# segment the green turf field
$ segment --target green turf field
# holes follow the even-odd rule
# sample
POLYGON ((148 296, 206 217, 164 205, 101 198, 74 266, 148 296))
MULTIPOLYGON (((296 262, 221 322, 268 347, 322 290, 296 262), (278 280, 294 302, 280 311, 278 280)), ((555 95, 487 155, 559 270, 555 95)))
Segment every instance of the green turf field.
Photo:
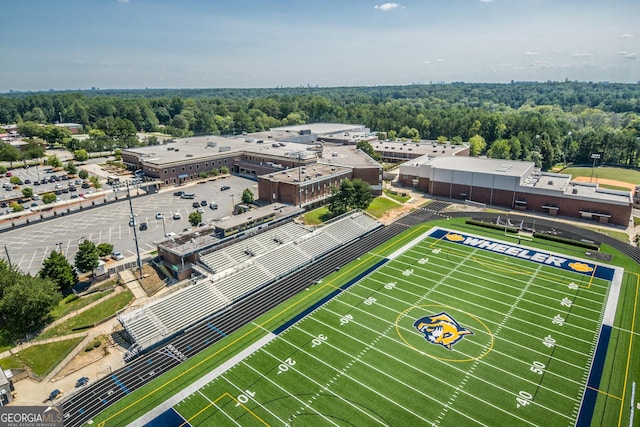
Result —
MULTIPOLYGON (((421 237, 390 255, 392 259, 278 335, 256 323, 252 326, 272 339, 173 408, 190 425, 398 425, 572 425, 576 423, 606 307, 610 284, 578 261, 573 271, 554 267, 559 258, 527 258, 524 251, 518 257, 462 245, 453 239, 421 237)), ((333 279, 332 287, 344 285, 333 279)))

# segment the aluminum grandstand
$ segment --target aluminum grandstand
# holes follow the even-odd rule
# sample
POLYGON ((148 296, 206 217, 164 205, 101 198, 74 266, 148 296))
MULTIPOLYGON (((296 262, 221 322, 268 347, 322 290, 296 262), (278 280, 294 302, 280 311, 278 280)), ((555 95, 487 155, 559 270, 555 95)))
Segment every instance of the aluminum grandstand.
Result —
POLYGON ((258 290, 265 287, 382 226, 376 219, 363 212, 345 214, 321 227, 314 229, 290 222, 210 253, 201 256, 198 265, 201 275, 189 285, 132 310, 121 313, 117 318, 134 342, 125 356, 127 360, 163 341, 258 290))

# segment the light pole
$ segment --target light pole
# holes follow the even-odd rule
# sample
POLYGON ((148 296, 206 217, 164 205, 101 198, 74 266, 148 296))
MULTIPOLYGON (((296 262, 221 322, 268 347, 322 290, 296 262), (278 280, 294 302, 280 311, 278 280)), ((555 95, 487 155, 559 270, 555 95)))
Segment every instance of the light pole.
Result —
POLYGON ((590 184, 592 182, 594 171, 596 161, 600 159, 601 158, 601 154, 599 153, 592 153, 591 155, 591 159, 593 159, 592 171, 590 180, 590 184))
POLYGON ((571 138, 572 132, 568 132, 565 143, 564 156, 564 165, 563 169, 566 168, 567 164, 567 154, 569 139, 571 138))
POLYGON ((166 237, 167 234, 166 229, 165 218, 163 213, 162 217, 163 229, 165 237, 166 237))
POLYGON ((137 262, 139 271, 140 279, 142 279, 143 275, 141 259, 137 234, 137 229, 134 212, 133 210, 130 191, 129 183, 127 181, 127 197, 129 202, 130 212, 131 217, 133 220, 133 226, 135 246, 136 248, 137 262))

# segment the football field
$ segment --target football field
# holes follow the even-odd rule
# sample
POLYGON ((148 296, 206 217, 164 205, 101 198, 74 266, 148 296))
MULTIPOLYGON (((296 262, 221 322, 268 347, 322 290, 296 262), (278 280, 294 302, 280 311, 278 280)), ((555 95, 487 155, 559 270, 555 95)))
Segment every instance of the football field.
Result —
POLYGON ((621 272, 609 267, 512 243, 488 240, 436 227, 380 261, 377 268, 353 283, 330 283, 339 293, 306 315, 275 330, 264 330, 265 340, 249 354, 234 361, 233 366, 174 406, 168 415, 186 426, 231 425, 358 425, 535 425, 574 426, 581 414, 584 391, 599 380, 599 367, 591 368, 603 327, 611 324, 617 301, 616 289, 621 272))

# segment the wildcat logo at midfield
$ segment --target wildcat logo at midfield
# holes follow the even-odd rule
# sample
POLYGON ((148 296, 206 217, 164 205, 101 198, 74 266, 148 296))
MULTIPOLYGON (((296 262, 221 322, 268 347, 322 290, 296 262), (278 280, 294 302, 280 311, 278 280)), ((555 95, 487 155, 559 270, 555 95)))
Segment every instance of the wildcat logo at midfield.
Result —
POLYGON ((445 312, 420 318, 414 323, 414 327, 420 332, 424 334, 425 339, 432 344, 439 344, 451 351, 453 345, 462 339, 466 335, 473 335, 473 332, 463 327, 454 319, 445 312))

